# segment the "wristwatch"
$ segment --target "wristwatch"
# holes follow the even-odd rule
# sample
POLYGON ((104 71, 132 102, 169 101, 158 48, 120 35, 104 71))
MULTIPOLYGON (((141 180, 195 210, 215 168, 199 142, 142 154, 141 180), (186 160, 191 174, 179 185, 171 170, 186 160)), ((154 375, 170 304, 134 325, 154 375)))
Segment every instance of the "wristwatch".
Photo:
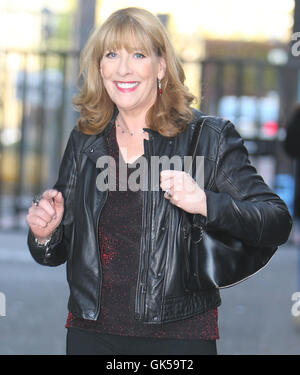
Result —
POLYGON ((35 236, 35 244, 38 246, 44 247, 48 246, 49 242, 50 243, 52 236, 49 237, 49 239, 48 237, 44 243, 39 242, 39 241, 35 236))

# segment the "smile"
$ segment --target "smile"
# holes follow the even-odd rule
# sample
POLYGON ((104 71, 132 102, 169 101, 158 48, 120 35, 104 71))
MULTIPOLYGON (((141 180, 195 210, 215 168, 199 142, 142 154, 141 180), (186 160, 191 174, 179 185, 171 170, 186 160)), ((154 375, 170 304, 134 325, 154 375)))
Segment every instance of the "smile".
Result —
POLYGON ((133 82, 115 82, 116 87, 121 91, 124 92, 129 92, 135 90, 139 84, 139 82, 135 82, 137 81, 133 82))

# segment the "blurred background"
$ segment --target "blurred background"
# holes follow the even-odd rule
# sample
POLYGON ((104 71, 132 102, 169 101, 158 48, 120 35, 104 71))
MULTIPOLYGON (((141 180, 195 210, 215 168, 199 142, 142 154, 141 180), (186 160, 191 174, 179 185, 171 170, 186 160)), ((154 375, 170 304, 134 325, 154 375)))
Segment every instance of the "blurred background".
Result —
MULTIPOLYGON (((156 14, 166 27, 185 69, 187 86, 199 99, 194 106, 206 113, 220 116, 230 119, 244 139, 252 162, 266 181, 286 203, 292 215, 295 192, 295 161, 286 154, 283 147, 287 122, 300 98, 300 59, 297 52, 297 41, 300 37, 300 0, 226 0, 187 0, 183 2, 165 1, 94 0, 0 0, 0 354, 64 354, 68 290, 65 278, 65 266, 50 268, 37 265, 30 256, 26 244, 27 228, 25 217, 33 196, 52 186, 56 181, 59 164, 69 135, 78 117, 70 102, 74 93, 80 51, 94 26, 100 25, 114 10, 129 6, 140 6, 156 14)), ((299 234, 295 224, 289 241, 279 249, 270 263, 262 272, 238 286, 222 291, 223 303, 219 310, 220 336, 218 347, 220 354, 300 354, 300 330, 297 305, 297 293, 300 289, 299 234)))

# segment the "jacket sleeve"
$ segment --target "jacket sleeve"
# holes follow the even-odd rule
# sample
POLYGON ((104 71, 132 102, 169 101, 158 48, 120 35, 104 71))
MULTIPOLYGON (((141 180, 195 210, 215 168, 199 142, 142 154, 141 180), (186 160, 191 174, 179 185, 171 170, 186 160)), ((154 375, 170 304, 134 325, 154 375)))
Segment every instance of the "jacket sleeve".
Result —
POLYGON ((207 217, 200 215, 195 215, 194 222, 202 224, 206 229, 214 231, 223 231, 233 236, 242 240, 251 246, 279 246, 287 241, 292 225, 292 220, 288 210, 285 204, 267 185, 249 161, 248 153, 241 138, 231 122, 227 122, 222 130, 220 135, 218 153, 214 179, 215 183, 215 191, 205 190, 207 201, 207 217))
POLYGON ((73 129, 67 143, 67 145, 60 165, 58 179, 53 188, 61 192, 64 199, 64 214, 61 222, 53 234, 48 249, 44 246, 39 246, 35 244, 34 236, 29 227, 27 242, 32 257, 40 264, 48 266, 57 266, 64 263, 67 260, 68 248, 72 234, 73 218, 73 210, 72 206, 73 204, 77 173, 77 166, 74 149, 73 134, 76 129, 73 129))

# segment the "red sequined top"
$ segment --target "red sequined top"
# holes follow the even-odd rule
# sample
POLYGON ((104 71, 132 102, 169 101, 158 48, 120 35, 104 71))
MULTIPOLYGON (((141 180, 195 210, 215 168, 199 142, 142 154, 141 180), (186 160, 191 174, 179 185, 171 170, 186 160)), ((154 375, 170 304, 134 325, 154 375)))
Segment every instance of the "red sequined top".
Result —
MULTIPOLYGON (((109 191, 107 200, 102 210, 100 219, 99 234, 100 253, 103 279, 102 286, 100 315, 96 321, 86 320, 77 317, 69 312, 66 323, 66 327, 74 327, 104 333, 119 335, 162 338, 195 339, 215 340, 219 338, 217 319, 218 312, 217 308, 188 319, 156 326, 146 325, 134 319, 134 311, 138 269, 142 215, 142 191, 119 191, 120 181, 116 173, 116 191, 109 191)), ((119 163, 125 163, 119 151, 116 136, 116 129, 113 125, 109 138, 109 152, 116 162, 116 171, 118 171, 119 163)), ((139 165, 137 161, 132 164, 127 164, 127 172, 128 178, 139 165)))

